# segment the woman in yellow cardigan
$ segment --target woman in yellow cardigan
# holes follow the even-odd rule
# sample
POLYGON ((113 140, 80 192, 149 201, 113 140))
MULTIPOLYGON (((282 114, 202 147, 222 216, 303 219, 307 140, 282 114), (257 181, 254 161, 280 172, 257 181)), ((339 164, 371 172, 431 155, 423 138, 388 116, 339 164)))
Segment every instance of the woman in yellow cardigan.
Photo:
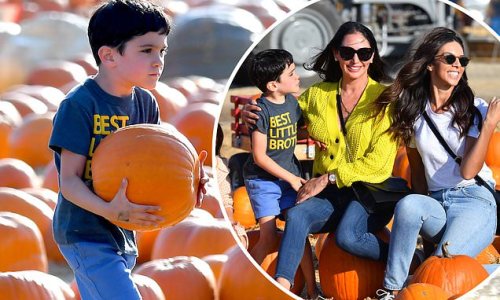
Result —
MULTIPOLYGON (((370 215, 357 200, 350 187, 353 182, 360 181, 379 183, 390 177, 392 170, 397 148, 396 144, 387 132, 391 122, 387 113, 382 117, 373 115, 373 102, 386 87, 379 82, 387 79, 374 36, 368 28, 358 22, 347 22, 340 27, 333 38, 323 51, 317 55, 309 68, 320 74, 324 81, 308 88, 298 99, 310 135, 316 142, 316 152, 313 167, 313 178, 303 185, 298 193, 297 204, 287 212, 285 231, 279 251, 276 280, 286 288, 290 288, 301 259, 306 239, 309 233, 336 231, 337 243, 346 250, 354 254, 378 260, 386 260, 388 246, 371 233, 384 227, 390 219, 390 214, 370 215), (337 96, 340 96, 340 110, 346 125, 347 132, 346 137, 342 134, 337 104, 337 96)), ((251 123, 253 106, 246 106, 244 114, 245 121, 251 123)))

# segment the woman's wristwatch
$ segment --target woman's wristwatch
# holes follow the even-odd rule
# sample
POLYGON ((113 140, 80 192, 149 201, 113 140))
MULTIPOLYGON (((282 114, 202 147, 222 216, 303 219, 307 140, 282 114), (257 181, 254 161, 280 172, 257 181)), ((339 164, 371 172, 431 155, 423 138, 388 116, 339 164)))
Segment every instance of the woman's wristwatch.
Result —
POLYGON ((335 184, 336 180, 336 175, 332 173, 328 173, 328 183, 331 184, 335 184))

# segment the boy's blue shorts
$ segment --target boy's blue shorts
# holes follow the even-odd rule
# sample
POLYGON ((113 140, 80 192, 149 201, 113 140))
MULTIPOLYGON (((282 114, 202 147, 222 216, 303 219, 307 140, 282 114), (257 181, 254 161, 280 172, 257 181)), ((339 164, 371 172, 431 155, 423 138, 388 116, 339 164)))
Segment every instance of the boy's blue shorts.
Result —
POLYGON ((274 216, 278 216, 282 211, 294 206, 296 202, 297 192, 293 189, 289 183, 283 180, 274 180, 276 181, 261 179, 245 179, 245 184, 253 210, 257 220, 263 217, 274 216))

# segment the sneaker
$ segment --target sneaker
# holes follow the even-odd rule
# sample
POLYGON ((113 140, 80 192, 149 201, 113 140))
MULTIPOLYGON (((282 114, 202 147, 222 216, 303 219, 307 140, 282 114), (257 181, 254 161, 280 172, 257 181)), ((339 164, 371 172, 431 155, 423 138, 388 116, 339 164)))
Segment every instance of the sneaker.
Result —
POLYGON ((382 289, 378 289, 376 292, 376 294, 378 298, 378 300, 393 300, 395 299, 395 295, 392 294, 392 292, 382 289))

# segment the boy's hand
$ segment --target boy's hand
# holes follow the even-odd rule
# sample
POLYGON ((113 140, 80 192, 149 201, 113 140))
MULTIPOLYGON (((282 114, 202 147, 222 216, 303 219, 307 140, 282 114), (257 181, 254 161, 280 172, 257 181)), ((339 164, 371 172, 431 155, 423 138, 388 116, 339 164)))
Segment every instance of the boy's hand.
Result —
POLYGON ((315 196, 321 192, 328 184, 328 176, 329 175, 326 174, 322 175, 322 176, 310 179, 299 189, 297 197, 297 204, 303 202, 311 197, 315 196))
POLYGON ((128 223, 144 226, 157 226, 159 222, 163 221, 162 217, 152 214, 162 209, 158 206, 146 205, 141 205, 135 204, 129 201, 126 195, 126 192, 128 184, 128 180, 124 178, 117 193, 111 202, 109 207, 110 213, 107 218, 113 221, 130 222, 128 223))
POLYGON ((247 126, 251 125, 255 125, 259 117, 254 113, 252 112, 257 111, 261 111, 260 107, 259 107, 255 104, 257 104, 256 100, 250 100, 252 101, 248 103, 243 106, 243 110, 241 112, 241 116, 243 121, 247 126))
POLYGON ((203 166, 208 154, 207 155, 207 151, 203 150, 202 150, 199 155, 200 167, 200 180, 197 195, 196 207, 201 207, 202 202, 204 194, 206 194, 206 190, 205 185, 209 180, 208 176, 206 176, 203 166))
POLYGON ((308 181, 300 177, 296 176, 293 181, 290 182, 290 184, 295 191, 298 192, 301 187, 308 181))

